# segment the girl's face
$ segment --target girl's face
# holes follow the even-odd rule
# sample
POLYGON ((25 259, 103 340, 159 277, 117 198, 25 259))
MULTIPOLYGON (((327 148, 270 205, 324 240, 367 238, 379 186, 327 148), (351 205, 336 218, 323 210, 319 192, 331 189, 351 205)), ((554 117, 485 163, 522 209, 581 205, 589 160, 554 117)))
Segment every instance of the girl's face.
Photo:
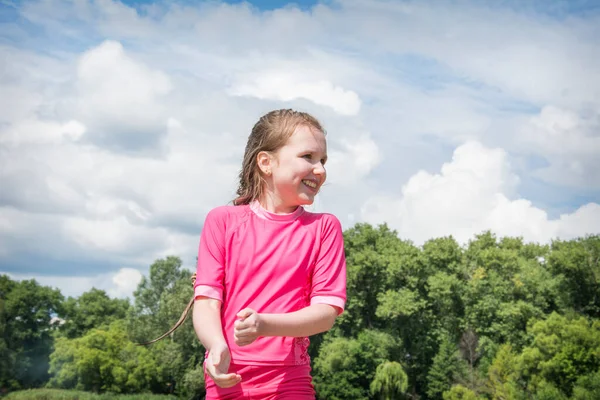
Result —
POLYGON ((290 212, 299 205, 309 205, 313 203, 315 197, 326 178, 326 172, 324 165, 327 159, 327 148, 324 134, 317 130, 301 124, 295 131, 284 146, 270 156, 264 153, 258 157, 259 166, 266 174, 267 187, 266 196, 271 198, 270 203, 276 208, 285 212, 290 212))

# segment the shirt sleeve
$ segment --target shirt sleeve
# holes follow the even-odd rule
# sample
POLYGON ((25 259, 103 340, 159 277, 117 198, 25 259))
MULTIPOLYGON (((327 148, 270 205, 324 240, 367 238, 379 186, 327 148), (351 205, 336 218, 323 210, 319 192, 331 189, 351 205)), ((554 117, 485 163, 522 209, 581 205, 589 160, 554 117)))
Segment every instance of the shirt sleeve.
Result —
POLYGON ((332 215, 327 215, 323 222, 322 231, 321 244, 312 279, 311 298, 310 304, 328 304, 337 308, 339 315, 343 312, 346 300, 346 264, 343 237, 341 225, 338 219, 332 215))
POLYGON ((199 295, 223 301, 224 277, 225 255, 225 216, 223 212, 219 212, 213 210, 207 214, 201 234, 198 253, 196 271, 196 279, 194 287, 194 295, 196 299, 199 295))

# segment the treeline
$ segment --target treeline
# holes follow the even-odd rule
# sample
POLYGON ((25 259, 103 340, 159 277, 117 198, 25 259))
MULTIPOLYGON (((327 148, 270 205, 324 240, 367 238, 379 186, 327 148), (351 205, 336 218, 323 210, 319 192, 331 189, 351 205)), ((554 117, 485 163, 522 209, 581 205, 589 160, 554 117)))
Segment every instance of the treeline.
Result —
MULTIPOLYGON (((600 235, 565 241, 557 240, 548 245, 523 242, 520 238, 498 238, 486 231, 462 247, 451 237, 432 239, 420 247, 401 239, 385 225, 358 224, 344 232, 348 267, 348 306, 331 332, 311 338, 310 352, 318 398, 331 400, 384 399, 600 399, 600 235)), ((135 292, 132 301, 110 298, 104 291, 93 289, 78 297, 65 299, 58 290, 38 285, 34 280, 17 282, 0 275, 0 387, 3 392, 39 387, 73 389, 99 393, 170 393, 186 399, 204 399, 203 350, 192 329, 191 318, 169 338, 147 347, 135 345, 161 335, 176 321, 192 295, 191 271, 183 269, 179 257, 169 257, 155 261, 135 292)))

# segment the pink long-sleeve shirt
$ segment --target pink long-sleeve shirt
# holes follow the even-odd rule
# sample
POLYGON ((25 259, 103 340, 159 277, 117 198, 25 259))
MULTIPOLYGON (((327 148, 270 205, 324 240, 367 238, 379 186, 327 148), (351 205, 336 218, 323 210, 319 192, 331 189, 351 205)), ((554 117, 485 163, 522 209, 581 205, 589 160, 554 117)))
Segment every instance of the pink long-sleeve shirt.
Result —
POLYGON ((299 310, 312 304, 328 304, 337 308, 339 313, 343 311, 346 299, 346 266, 341 225, 338 219, 330 214, 309 212, 300 207, 290 214, 273 214, 263 209, 257 202, 242 206, 224 206, 213 209, 206 217, 200 240, 195 288, 195 297, 204 296, 222 301, 221 314, 223 333, 230 350, 233 363, 252 365, 299 365, 310 363, 307 351, 309 338, 275 337, 260 337, 253 343, 247 346, 237 346, 234 341, 234 323, 238 312, 247 307, 251 308, 260 313, 287 313, 299 310))

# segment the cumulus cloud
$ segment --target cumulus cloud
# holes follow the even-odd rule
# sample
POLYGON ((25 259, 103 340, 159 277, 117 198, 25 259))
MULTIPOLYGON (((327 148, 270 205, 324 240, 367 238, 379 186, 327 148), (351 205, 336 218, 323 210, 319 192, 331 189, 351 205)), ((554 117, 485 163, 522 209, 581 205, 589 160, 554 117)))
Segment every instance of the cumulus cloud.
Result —
POLYGON ((382 156, 377 144, 372 139, 369 134, 364 134, 354 139, 341 139, 336 149, 328 151, 328 157, 331 161, 326 165, 329 177, 328 181, 335 185, 354 185, 359 181, 368 176, 371 172, 382 160, 382 156))
POLYGON ((0 144, 4 144, 15 145, 21 143, 49 144, 62 142, 64 140, 79 140, 86 131, 86 127, 78 121, 73 120, 62 124, 53 121, 27 120, 18 121, 19 122, 10 128, 4 135, 0 136, 0 144))
POLYGON ((113 275, 111 280, 114 286, 108 289, 108 294, 114 297, 131 297, 138 284, 139 284, 142 278, 142 274, 137 269, 127 268, 121 268, 117 273, 113 275))
MULTIPOLYGON (((43 0, 16 5, 17 18, 7 24, 1 50, 0 116, 0 271, 33 274, 84 289, 100 276, 118 294, 113 278, 125 266, 142 271, 157 258, 169 254, 181 255, 187 268, 192 267, 204 215, 211 208, 233 199, 245 141, 258 116, 274 108, 295 108, 315 114, 328 129, 328 183, 312 209, 337 213, 346 228, 363 216, 372 221, 387 221, 400 229, 401 235, 419 240, 451 232, 467 240, 472 233, 488 228, 541 240, 556 236, 572 237, 597 227, 598 179, 597 142, 599 101, 598 16, 557 18, 482 5, 351 0, 333 4, 320 3, 305 11, 293 6, 267 11, 246 3, 204 2, 198 4, 160 3, 131 6, 118 1, 83 1, 43 0), (66 277, 75 266, 84 277, 66 277)), ((125 271, 117 282, 136 280, 125 271)))
POLYGON ((125 52, 120 42, 106 41, 98 46, 84 53, 79 61, 77 68, 77 106, 84 122, 90 126, 90 136, 91 140, 116 149, 136 150, 157 146, 161 135, 166 133, 168 115, 161 101, 162 97, 171 91, 172 86, 167 75, 136 61, 125 52))
POLYGON ((412 176, 404 186, 400 197, 376 196, 368 200, 362 207, 363 220, 374 223, 388 222, 390 226, 398 230, 400 236, 422 243, 430 238, 451 235, 463 243, 484 230, 490 230, 502 236, 522 236, 526 241, 547 242, 557 237, 571 238, 600 232, 600 205, 592 203, 583 206, 573 213, 562 215, 557 219, 550 219, 546 212, 532 205, 530 201, 516 197, 518 178, 512 171, 505 150, 486 147, 477 142, 470 142, 456 148, 451 162, 443 164, 439 173, 434 174, 422 171, 412 176))
POLYGON ((229 90, 233 95, 242 96, 250 96, 258 98, 288 102, 297 99, 307 99, 317 104, 330 107, 336 112, 342 115, 356 115, 360 110, 360 98, 355 92, 335 85, 328 80, 314 80, 283 71, 268 71, 261 74, 247 82, 240 83, 229 90))
POLYGON ((519 143, 523 145, 528 151, 544 158, 548 165, 535 171, 535 175, 547 181, 559 183, 567 186, 600 189, 600 176, 597 172, 600 168, 600 114, 597 110, 581 115, 573 111, 553 106, 545 106, 538 115, 532 116, 520 129, 519 143))

